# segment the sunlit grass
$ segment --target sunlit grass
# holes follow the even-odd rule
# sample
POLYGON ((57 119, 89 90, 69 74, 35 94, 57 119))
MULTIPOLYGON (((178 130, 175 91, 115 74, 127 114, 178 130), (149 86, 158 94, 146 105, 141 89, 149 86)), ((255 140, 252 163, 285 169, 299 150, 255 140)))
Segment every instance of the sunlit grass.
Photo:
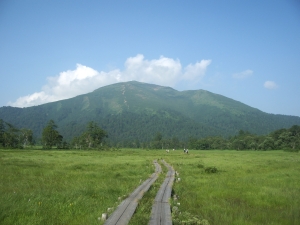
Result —
MULTIPOLYGON (((163 158, 179 172, 180 182, 174 182, 174 193, 178 196, 177 200, 170 200, 172 208, 176 209, 176 214, 173 210, 173 224, 192 224, 198 222, 213 224, 299 224, 300 218, 300 154, 280 151, 255 152, 251 151, 194 151, 190 150, 188 155, 180 151, 171 151, 167 153, 161 150, 125 150, 109 152, 91 151, 80 151, 0 150, 0 224, 104 224, 98 218, 110 208, 116 208, 120 202, 119 197, 125 198, 129 194, 144 180, 154 172, 153 160, 163 158), (206 167, 213 167, 217 168, 217 173, 205 173, 206 167)), ((131 224, 148 224, 153 200, 165 176, 163 173, 140 202, 131 224)))
POLYGON ((174 184, 174 192, 180 196, 180 210, 183 212, 188 212, 190 216, 197 216, 202 219, 206 219, 211 224, 295 224, 299 224, 300 220, 300 155, 296 153, 288 153, 280 151, 266 152, 248 152, 226 151, 190 151, 190 155, 183 157, 169 157, 169 162, 170 160, 180 173, 181 181, 174 184), (216 173, 205 173, 205 167, 215 166, 219 171, 216 173))
POLYGON ((116 207, 120 202, 119 198, 127 195, 139 185, 141 179, 145 180, 148 176, 154 172, 152 165, 152 161, 133 152, 128 151, 124 152, 113 152, 47 151, 0 151, 0 222, 2 224, 97 224, 102 222, 98 220, 102 213, 106 212, 107 208, 116 207))

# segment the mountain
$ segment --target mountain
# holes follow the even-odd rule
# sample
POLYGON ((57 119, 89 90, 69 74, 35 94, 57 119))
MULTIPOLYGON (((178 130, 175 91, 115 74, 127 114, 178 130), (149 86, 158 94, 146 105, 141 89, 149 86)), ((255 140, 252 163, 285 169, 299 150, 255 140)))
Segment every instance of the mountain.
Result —
POLYGON ((177 137, 182 140, 192 137, 196 138, 219 135, 226 136, 236 135, 239 130, 243 130, 260 135, 282 128, 287 128, 293 125, 300 125, 300 117, 295 116, 277 115, 266 113, 229 98, 203 90, 178 91, 169 87, 132 81, 105 86, 90 93, 69 99, 26 108, 6 107, 0 107, 0 118, 19 128, 25 128, 32 129, 36 137, 40 137, 44 126, 52 118, 58 126, 58 130, 68 141, 82 132, 89 121, 95 121, 107 132, 110 140, 114 142, 138 140, 143 141, 151 140, 158 131, 166 138, 177 137))

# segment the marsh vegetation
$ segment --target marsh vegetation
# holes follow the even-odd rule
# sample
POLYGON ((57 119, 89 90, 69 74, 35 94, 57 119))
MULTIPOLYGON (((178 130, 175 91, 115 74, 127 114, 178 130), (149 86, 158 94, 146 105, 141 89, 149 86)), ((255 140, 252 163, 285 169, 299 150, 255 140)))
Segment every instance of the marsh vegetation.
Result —
MULTIPOLYGON (((103 224, 100 218, 102 213, 107 212, 109 208, 114 208, 144 180, 154 172, 153 159, 163 159, 174 167, 177 173, 173 188, 173 196, 170 200, 174 224, 278 224, 298 224, 300 220, 300 153, 280 151, 200 151, 190 150, 189 154, 185 154, 181 151, 171 151, 167 153, 161 150, 141 150, 127 149, 115 151, 76 151, 20 150, 0 150, 0 224, 103 224)), ((148 224, 152 202, 164 177, 163 173, 141 200, 130 224, 148 224)))

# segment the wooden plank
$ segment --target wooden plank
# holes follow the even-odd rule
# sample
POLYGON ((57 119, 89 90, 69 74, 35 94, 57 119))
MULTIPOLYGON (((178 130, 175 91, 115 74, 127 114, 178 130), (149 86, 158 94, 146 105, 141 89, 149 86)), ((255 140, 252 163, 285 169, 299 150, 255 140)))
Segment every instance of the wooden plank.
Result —
POLYGON ((161 168, 159 164, 155 161, 154 160, 155 169, 155 173, 154 173, 145 181, 130 194, 130 196, 123 201, 121 203, 118 207, 108 219, 105 223, 105 225, 124 225, 128 224, 131 218, 135 211, 138 204, 138 202, 143 196, 145 192, 149 190, 150 186, 154 183, 157 178, 159 173, 161 172, 161 168))
POLYGON ((170 178, 169 176, 167 187, 166 186, 165 192, 163 196, 162 202, 168 203, 169 199, 171 198, 172 190, 173 183, 175 176, 171 176, 170 178))
POLYGON ((169 180, 165 179, 158 192, 157 193, 157 194, 154 201, 157 202, 161 202, 163 198, 165 191, 165 189, 168 183, 168 181, 169 180))
POLYGON ((164 161, 163 160, 164 165, 168 168, 168 173, 167 171, 166 177, 157 194, 155 198, 151 213, 149 224, 152 225, 172 225, 171 209, 170 208, 169 200, 171 196, 173 181, 174 181, 175 173, 174 169, 168 164, 164 161))
POLYGON ((172 225, 171 211, 169 203, 156 202, 153 204, 152 211, 153 212, 151 215, 149 225, 172 225))
POLYGON ((161 212, 161 202, 154 202, 154 204, 153 204, 150 218, 149 225, 155 225, 160 224, 161 212))
POLYGON ((163 225, 172 225, 172 220, 171 213, 170 204, 168 203, 161 203, 161 219, 160 224, 163 225))

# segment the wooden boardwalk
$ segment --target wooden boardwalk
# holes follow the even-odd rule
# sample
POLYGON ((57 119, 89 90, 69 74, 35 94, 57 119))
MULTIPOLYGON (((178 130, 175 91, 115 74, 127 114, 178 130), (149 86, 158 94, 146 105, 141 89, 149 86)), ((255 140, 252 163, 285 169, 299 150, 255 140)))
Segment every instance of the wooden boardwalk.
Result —
POLYGON ((147 192, 150 187, 155 181, 158 177, 160 172, 161 172, 161 166, 155 161, 154 160, 155 168, 155 173, 154 173, 144 182, 137 188, 134 191, 130 196, 123 201, 108 219, 105 223, 105 225, 124 225, 128 224, 132 216, 135 211, 138 204, 138 202, 143 196, 145 192, 147 192))
POLYGON ((170 208, 169 200, 171 196, 173 182, 175 177, 175 172, 173 168, 168 164, 164 161, 163 160, 164 165, 168 168, 168 172, 165 179, 158 192, 154 201, 153 207, 152 208, 150 220, 149 224, 152 225, 172 225, 171 209, 170 208))

